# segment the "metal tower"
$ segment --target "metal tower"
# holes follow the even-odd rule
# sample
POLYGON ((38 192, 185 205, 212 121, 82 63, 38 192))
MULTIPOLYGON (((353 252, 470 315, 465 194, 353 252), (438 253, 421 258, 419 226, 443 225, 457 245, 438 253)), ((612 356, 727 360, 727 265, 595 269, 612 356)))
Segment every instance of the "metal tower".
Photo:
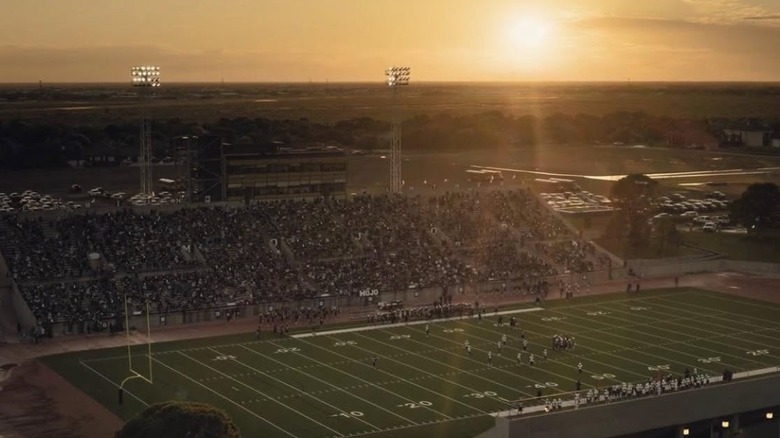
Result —
POLYGON ((139 87, 142 100, 142 109, 143 115, 140 130, 140 136, 139 140, 140 144, 139 158, 140 174, 140 185, 141 193, 148 196, 152 195, 153 191, 153 184, 151 163, 152 153, 151 126, 151 119, 147 99, 153 95, 153 89, 160 86, 160 66, 137 66, 131 68, 132 84, 135 87, 139 87))
POLYGON ((391 67, 385 70, 387 84, 391 88, 392 96, 392 119, 393 127, 391 135, 391 175, 390 188, 392 193, 401 193, 403 189, 402 168, 402 144, 401 117, 399 87, 408 85, 410 77, 410 67, 391 67))

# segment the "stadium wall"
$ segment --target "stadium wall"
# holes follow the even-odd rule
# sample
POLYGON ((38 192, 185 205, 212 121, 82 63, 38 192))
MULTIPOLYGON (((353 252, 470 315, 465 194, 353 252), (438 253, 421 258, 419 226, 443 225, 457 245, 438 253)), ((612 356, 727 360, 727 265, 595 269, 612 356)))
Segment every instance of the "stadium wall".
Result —
POLYGON ((655 429, 672 428, 703 422, 711 422, 719 427, 721 419, 729 419, 734 425, 739 423, 738 413, 767 409, 776 410, 780 403, 780 375, 706 386, 697 390, 664 394, 659 396, 628 400, 606 405, 598 405, 559 411, 546 414, 530 415, 497 418, 495 427, 482 434, 477 438, 518 438, 532 436, 536 438, 596 438, 622 436, 655 429))
POLYGON ((11 304, 15 313, 17 322, 20 324, 23 329, 29 330, 37 326, 37 320, 24 299, 20 292, 16 282, 12 279, 10 282, 10 287, 9 292, 11 300, 11 304))
MULTIPOLYGON (((248 305, 242 305, 238 303, 200 310, 150 315, 150 323, 154 327, 182 324, 200 323, 225 320, 228 310, 236 319, 255 318, 269 310, 285 307, 330 307, 335 306, 345 311, 350 311, 357 322, 365 322, 367 314, 376 310, 376 306, 378 302, 402 301, 406 307, 430 306, 444 294, 443 287, 435 287, 410 289, 398 291, 387 291, 373 290, 363 291, 362 295, 334 296, 324 296, 295 301, 282 301, 248 305)), ((476 300, 482 302, 486 299, 495 298, 496 294, 515 298, 520 302, 524 297, 529 301, 534 298, 530 295, 518 295, 511 291, 512 287, 522 284, 523 280, 507 280, 470 284, 448 286, 448 295, 453 297, 454 304, 460 302, 471 303, 476 300)), ((51 331, 54 336, 86 332, 86 328, 78 323, 69 324, 65 322, 53 323, 51 331)), ((582 275, 585 281, 593 283, 606 281, 609 275, 607 271, 597 271, 582 275)), ((140 328, 146 326, 146 315, 131 315, 128 319, 130 328, 140 328)), ((570 280, 583 278, 573 278, 571 274, 546 278, 552 284, 551 293, 555 294, 555 285, 559 279, 570 280)), ((21 296, 18 295, 29 317, 36 321, 21 296)))
POLYGON ((780 276, 780 264, 722 259, 693 260, 689 259, 662 259, 656 260, 640 259, 628 260, 628 267, 642 277, 658 277, 689 274, 691 273, 731 271, 751 273, 775 276, 780 276))

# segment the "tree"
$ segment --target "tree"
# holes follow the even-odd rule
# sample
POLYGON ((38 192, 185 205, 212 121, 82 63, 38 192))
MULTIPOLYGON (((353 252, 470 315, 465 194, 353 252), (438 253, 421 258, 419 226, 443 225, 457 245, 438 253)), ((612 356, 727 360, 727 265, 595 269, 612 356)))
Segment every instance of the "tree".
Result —
POLYGON ((168 401, 162 403, 151 405, 136 417, 128 422, 122 429, 115 434, 115 438, 185 437, 190 438, 240 438, 240 433, 225 412, 205 403, 174 401, 168 401))
POLYGON ((681 233, 680 233, 674 220, 670 217, 665 217, 656 222, 655 231, 656 239, 655 239, 658 245, 658 253, 663 255, 668 248, 680 249, 679 248, 683 241, 681 233))
POLYGON ((611 196, 620 209, 616 214, 613 226, 619 226, 621 230, 628 228, 630 242, 634 245, 640 245, 647 242, 650 230, 647 220, 651 212, 651 203, 657 187, 657 182, 642 174, 630 174, 617 181, 611 190, 611 196))
POLYGON ((771 183, 759 183, 750 185, 741 196, 730 204, 730 214, 732 218, 743 225, 750 231, 759 231, 768 228, 777 227, 780 223, 780 189, 777 184, 771 183))

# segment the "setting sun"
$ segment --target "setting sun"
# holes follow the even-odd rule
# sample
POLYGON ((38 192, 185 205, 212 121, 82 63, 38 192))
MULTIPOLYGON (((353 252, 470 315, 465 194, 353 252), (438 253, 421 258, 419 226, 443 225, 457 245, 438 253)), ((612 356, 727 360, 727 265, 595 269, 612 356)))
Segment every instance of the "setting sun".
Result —
POLYGON ((511 23, 508 32, 508 38, 514 46, 529 49, 536 49, 543 48, 548 42, 550 38, 551 28, 551 24, 539 18, 531 17, 524 17, 511 23))

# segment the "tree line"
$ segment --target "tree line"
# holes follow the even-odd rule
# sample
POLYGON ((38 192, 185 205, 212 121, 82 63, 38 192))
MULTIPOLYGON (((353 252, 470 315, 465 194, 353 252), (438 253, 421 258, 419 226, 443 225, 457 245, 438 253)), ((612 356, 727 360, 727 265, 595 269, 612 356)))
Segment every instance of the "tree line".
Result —
MULTIPOLYGON (((657 144, 667 145, 671 139, 687 135, 690 131, 706 132, 707 124, 703 121, 675 119, 638 112, 618 112, 602 115, 556 113, 543 118, 531 115, 511 116, 496 110, 467 115, 457 116, 445 113, 433 115, 420 115, 404 120, 402 127, 404 149, 418 151, 453 151, 536 146, 544 144, 575 145, 600 143, 657 144)), ((333 123, 306 119, 239 118, 221 118, 211 122, 186 122, 176 118, 153 121, 152 130, 155 156, 161 158, 172 155, 172 140, 179 136, 213 134, 230 143, 259 144, 271 141, 280 141, 293 147, 320 144, 333 144, 351 149, 372 150, 389 148, 391 125, 388 121, 365 117, 343 120, 333 123)), ((0 168, 15 169, 64 167, 70 160, 92 160, 96 157, 104 156, 136 158, 139 133, 138 121, 113 122, 102 126, 87 124, 79 126, 13 119, 0 121, 0 168)))

